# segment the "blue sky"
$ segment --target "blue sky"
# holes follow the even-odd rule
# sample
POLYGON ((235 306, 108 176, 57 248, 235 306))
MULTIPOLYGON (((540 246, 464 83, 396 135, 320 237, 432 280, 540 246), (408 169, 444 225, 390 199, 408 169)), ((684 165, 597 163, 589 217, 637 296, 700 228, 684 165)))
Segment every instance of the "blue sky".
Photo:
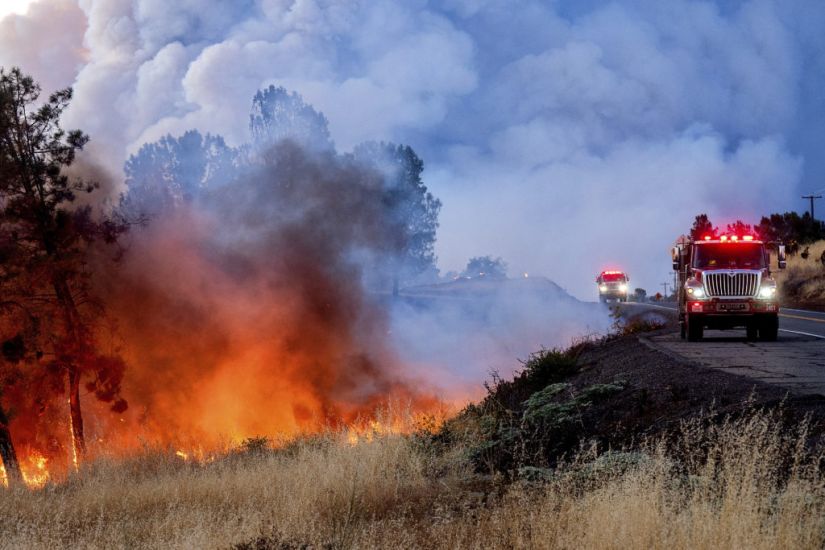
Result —
POLYGON ((295 90, 327 115, 338 149, 345 152, 367 138, 410 143, 426 161, 426 181, 444 203, 438 249, 442 270, 459 269, 470 255, 502 255, 516 272, 544 273, 581 298, 592 298, 594 273, 607 266, 628 269, 635 283, 654 291, 669 276, 668 246, 700 211, 721 222, 806 206, 798 195, 825 187, 825 156, 822 151, 825 106, 825 4, 815 0, 720 2, 657 1, 405 0, 247 0, 243 2, 135 0, 37 0, 26 15, 0 20, 0 66, 19 64, 49 87, 75 85, 76 99, 67 120, 92 134, 91 154, 117 176, 124 158, 145 142, 193 128, 220 133, 236 144, 246 140, 246 117, 254 90, 273 83, 295 90))

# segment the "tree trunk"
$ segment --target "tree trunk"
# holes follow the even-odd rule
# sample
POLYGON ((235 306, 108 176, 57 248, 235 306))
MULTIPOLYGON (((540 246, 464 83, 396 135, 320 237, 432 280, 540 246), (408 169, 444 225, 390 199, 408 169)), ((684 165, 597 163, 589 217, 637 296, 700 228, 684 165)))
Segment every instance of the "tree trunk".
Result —
MULTIPOLYGON (((69 389, 69 395, 70 423, 73 447, 73 460, 76 468, 85 458, 86 449, 80 398, 80 392, 81 370, 75 362, 78 357, 73 357, 71 364, 67 365, 69 389)), ((84 328, 69 286, 64 275, 56 275, 53 281, 58 301, 63 310, 66 338, 70 341, 75 353, 80 354, 86 343, 82 335, 84 328)))
POLYGON ((16 453, 12 440, 8 424, 8 420, 2 406, 0 406, 0 457, 4 466, 8 483, 10 487, 22 483, 23 479, 16 453))
POLYGON ((76 366, 72 365, 69 369, 68 377, 69 381, 69 402, 71 422, 71 431, 74 454, 73 458, 75 467, 85 460, 86 454, 85 438, 84 434, 83 421, 80 403, 80 373, 76 366))

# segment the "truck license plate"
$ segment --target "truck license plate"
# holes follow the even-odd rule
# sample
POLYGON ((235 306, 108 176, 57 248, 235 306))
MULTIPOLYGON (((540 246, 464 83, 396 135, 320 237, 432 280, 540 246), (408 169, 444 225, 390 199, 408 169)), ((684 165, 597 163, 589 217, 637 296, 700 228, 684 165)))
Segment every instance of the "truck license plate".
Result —
POLYGON ((719 311, 746 311, 750 308, 748 303, 719 303, 717 307, 719 311))

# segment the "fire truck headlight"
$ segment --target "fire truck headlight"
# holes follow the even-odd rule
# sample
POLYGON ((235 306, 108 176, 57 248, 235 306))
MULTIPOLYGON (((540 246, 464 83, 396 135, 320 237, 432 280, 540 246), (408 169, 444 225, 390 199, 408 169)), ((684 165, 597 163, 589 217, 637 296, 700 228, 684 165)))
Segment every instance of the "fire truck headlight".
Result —
POLYGON ((705 294, 703 288, 701 287, 688 287, 687 290, 688 295, 693 298, 704 298, 705 294))
POLYGON ((768 286, 762 286, 759 293, 759 297, 764 299, 768 299, 773 298, 776 294, 777 289, 773 284, 768 286))
POLYGON ((602 292, 605 292, 609 289, 608 288, 606 284, 602 284, 599 286, 599 290, 602 292))
POLYGON ((624 293, 625 291, 626 293, 628 288, 626 284, 621 284, 619 287, 619 291, 624 293))

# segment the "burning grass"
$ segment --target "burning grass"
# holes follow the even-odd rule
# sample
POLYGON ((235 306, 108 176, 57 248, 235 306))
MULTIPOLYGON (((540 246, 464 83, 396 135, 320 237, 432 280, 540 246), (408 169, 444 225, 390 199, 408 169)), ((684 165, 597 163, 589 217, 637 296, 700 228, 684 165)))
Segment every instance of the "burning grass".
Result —
POLYGON ((0 547, 149 548, 382 548, 541 547, 548 548, 661 547, 820 548, 825 542, 825 482, 818 457, 810 453, 805 423, 790 431, 777 413, 758 412, 712 424, 702 420, 684 422, 675 438, 651 440, 631 449, 598 452, 588 447, 554 469, 522 468, 515 482, 504 482, 500 475, 475 475, 464 444, 444 448, 424 433, 400 434, 377 430, 355 442, 348 430, 303 437, 276 448, 264 440, 250 440, 235 450, 209 460, 181 459, 174 451, 151 452, 123 461, 98 460, 60 484, 48 484, 40 490, 17 489, 0 491, 0 547))

